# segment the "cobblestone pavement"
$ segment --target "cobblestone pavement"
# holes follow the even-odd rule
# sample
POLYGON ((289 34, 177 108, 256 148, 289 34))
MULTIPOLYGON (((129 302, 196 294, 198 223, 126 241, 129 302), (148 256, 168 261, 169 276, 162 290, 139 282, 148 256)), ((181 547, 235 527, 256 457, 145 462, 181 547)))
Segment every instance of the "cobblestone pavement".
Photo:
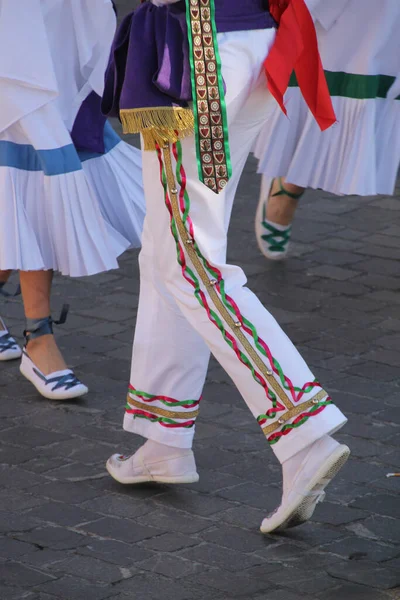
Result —
MULTIPOLYGON (((66 326, 57 331, 64 354, 90 388, 90 394, 80 402, 54 403, 44 400, 19 376, 17 363, 0 365, 0 600, 236 600, 386 600, 400 598, 400 479, 386 479, 386 473, 400 469, 400 276, 400 187, 396 198, 335 199, 324 193, 308 192, 302 203, 294 229, 295 244, 292 257, 284 264, 269 264, 259 255, 252 233, 258 183, 250 160, 239 191, 230 234, 230 260, 238 262, 247 271, 251 286, 277 317, 350 420, 338 438, 352 447, 352 459, 330 487, 326 502, 318 507, 311 522, 284 535, 262 536, 257 530, 263 517, 280 502, 280 470, 251 415, 223 370, 212 362, 194 446, 201 478, 199 484, 176 487, 145 485, 127 489, 112 481, 105 473, 104 462, 113 451, 135 449, 140 442, 120 429, 130 366, 131 342, 138 297, 138 272, 136 251, 123 256, 121 270, 82 280, 56 279, 54 291, 55 310, 68 298, 72 311, 66 326)), ((2 301, 1 312, 15 333, 24 328, 20 300, 2 301)))

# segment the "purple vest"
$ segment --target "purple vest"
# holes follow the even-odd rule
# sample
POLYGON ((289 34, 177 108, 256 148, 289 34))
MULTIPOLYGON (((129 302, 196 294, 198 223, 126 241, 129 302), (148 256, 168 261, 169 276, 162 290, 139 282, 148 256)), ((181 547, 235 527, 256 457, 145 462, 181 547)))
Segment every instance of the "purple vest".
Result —
MULTIPOLYGON (((121 24, 114 40, 109 63, 106 73, 102 108, 103 114, 119 118, 120 110, 135 110, 178 106, 186 109, 192 98, 185 2, 181 1, 170 5, 158 8, 148 2, 142 3, 137 10, 126 17, 121 24)), ((245 30, 265 29, 275 27, 275 22, 265 7, 265 0, 215 0, 217 30, 221 33, 245 30)))
POLYGON ((271 28, 276 25, 275 21, 265 7, 265 0, 215 0, 216 20, 217 28, 218 32, 228 32, 242 30, 250 30, 271 28))

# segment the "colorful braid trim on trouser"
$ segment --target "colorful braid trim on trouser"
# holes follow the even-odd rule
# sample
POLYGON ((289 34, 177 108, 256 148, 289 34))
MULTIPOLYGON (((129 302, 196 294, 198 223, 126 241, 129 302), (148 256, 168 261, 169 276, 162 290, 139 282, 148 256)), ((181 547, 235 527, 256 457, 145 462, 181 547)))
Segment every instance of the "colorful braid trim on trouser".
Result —
MULTIPOLYGON (((275 359, 266 343, 258 336, 256 328, 240 311, 233 298, 226 293, 224 280, 221 271, 207 261, 197 245, 190 215, 190 201, 186 185, 186 176, 182 161, 182 148, 179 141, 171 146, 167 143, 164 148, 157 147, 161 181, 164 191, 165 202, 170 216, 170 226, 175 242, 178 262, 183 276, 193 289, 196 299, 206 312, 210 321, 219 329, 223 338, 236 355, 241 364, 250 370, 253 378, 264 390, 269 406, 265 413, 258 416, 257 420, 271 445, 277 444, 281 439, 313 417, 321 413, 333 401, 316 380, 305 383, 302 387, 296 387, 284 373, 279 362, 275 359), (176 162, 176 174, 173 167, 172 154, 176 162), (306 400, 302 397, 312 394, 314 389, 315 394, 306 400)), ((141 416, 152 419, 167 426, 192 426, 198 413, 198 402, 189 400, 180 405, 192 408, 196 407, 183 423, 175 424, 176 411, 146 409, 150 416, 143 414, 141 416), (169 419, 173 422, 162 421, 159 419, 169 419)), ((130 411, 135 410, 146 412, 144 404, 152 397, 140 392, 141 398, 135 400, 136 404, 129 401, 130 411)), ((179 406, 172 399, 168 399, 170 406, 179 406)))

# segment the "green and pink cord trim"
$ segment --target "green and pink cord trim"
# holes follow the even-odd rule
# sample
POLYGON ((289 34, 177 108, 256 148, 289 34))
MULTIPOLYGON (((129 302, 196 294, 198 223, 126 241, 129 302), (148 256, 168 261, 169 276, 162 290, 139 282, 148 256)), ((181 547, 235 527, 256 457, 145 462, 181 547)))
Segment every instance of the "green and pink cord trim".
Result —
POLYGON ((126 413, 132 415, 136 418, 142 418, 147 420, 153 423, 157 423, 164 427, 169 428, 179 428, 188 429, 192 428, 195 424, 195 419, 183 422, 178 422, 172 419, 165 417, 161 417, 149 412, 139 409, 132 408, 132 406, 127 402, 126 409, 126 413))
MULTIPOLYGON (((243 364, 250 370, 255 381, 263 387, 267 396, 272 403, 272 408, 268 410, 269 418, 274 419, 279 411, 283 411, 286 408, 278 402, 275 393, 269 389, 267 383, 261 374, 257 372, 247 357, 239 348, 235 338, 231 333, 226 330, 222 321, 216 312, 209 306, 206 296, 200 286, 199 280, 193 271, 187 264, 185 254, 180 241, 169 195, 164 165, 162 157, 162 152, 159 147, 157 151, 160 167, 160 177, 164 192, 165 202, 170 215, 170 226, 172 234, 175 240, 178 262, 181 267, 183 277, 194 289, 194 293, 199 303, 206 311, 209 319, 220 331, 223 337, 228 344, 234 351, 239 360, 243 364)), ((186 188, 186 175, 183 168, 182 161, 182 153, 181 144, 177 143, 172 146, 173 153, 177 161, 177 178, 180 186, 179 197, 179 201, 183 223, 188 225, 190 235, 193 240, 193 244, 197 246, 194 237, 194 231, 193 224, 189 216, 190 203, 186 188)))
MULTIPOLYGON (((302 413, 295 418, 292 423, 289 423, 283 426, 280 431, 276 431, 266 438, 270 445, 274 445, 280 441, 284 437, 292 431, 305 423, 312 417, 316 416, 322 412, 325 408, 333 403, 329 395, 325 400, 315 405, 307 412, 302 413)), ((257 418, 257 422, 261 425, 266 422, 263 415, 257 418)))
MULTIPOLYGON (((236 318, 245 332, 252 337, 256 347, 263 356, 267 358, 272 370, 278 377, 283 388, 290 393, 293 401, 298 403, 304 395, 310 393, 314 388, 323 388, 316 380, 306 383, 301 387, 294 386, 291 380, 285 375, 279 362, 275 359, 266 343, 260 338, 254 325, 242 315, 239 308, 235 302, 225 291, 225 284, 221 271, 216 267, 210 264, 201 252, 195 240, 193 223, 189 215, 190 205, 190 200, 186 189, 187 179, 182 160, 182 149, 180 141, 172 145, 172 151, 176 161, 176 177, 180 187, 178 199, 183 223, 186 227, 192 245, 205 268, 215 281, 215 288, 220 295, 224 305, 236 318)), ((276 395, 269 387, 263 376, 256 370, 248 358, 240 349, 234 337, 225 327, 218 314, 210 307, 205 294, 201 288, 199 279, 187 263, 184 250, 181 244, 169 194, 161 147, 157 147, 157 152, 160 168, 160 178, 164 191, 165 203, 170 215, 170 228, 176 244, 177 259, 182 271, 183 278, 193 287, 195 296, 201 306, 205 309, 209 319, 220 331, 224 339, 233 350, 241 363, 245 365, 251 372, 254 380, 264 388, 267 397, 273 406, 257 419, 261 426, 269 420, 275 419, 278 413, 285 410, 285 406, 278 402, 276 395)), ((301 426, 311 417, 321 413, 332 402, 329 396, 326 400, 315 405, 307 412, 302 413, 295 418, 293 422, 283 426, 281 430, 273 433, 267 439, 272 446, 294 429, 301 426)))
POLYGON ((179 428, 188 429, 194 426, 196 418, 186 418, 197 413, 188 409, 198 409, 201 399, 197 400, 188 400, 180 401, 176 399, 161 395, 153 395, 142 391, 136 390, 131 384, 129 387, 129 397, 125 408, 127 414, 131 414, 135 418, 142 418, 167 428, 179 428), (168 408, 161 408, 155 405, 156 401, 168 408), (176 408, 186 409, 178 412, 171 410, 176 408), (143 408, 146 404, 149 410, 143 408))
POLYGON ((189 400, 179 401, 175 399, 165 396, 157 395, 152 395, 142 391, 136 390, 131 384, 129 387, 129 394, 138 398, 143 402, 150 404, 157 401, 161 403, 170 408, 181 407, 187 409, 192 409, 198 407, 200 403, 201 399, 197 400, 189 400))
POLYGON ((194 226, 189 214, 190 206, 190 200, 186 188, 186 176, 183 165, 182 158, 182 147, 179 141, 172 145, 172 151, 177 162, 176 171, 177 180, 180 186, 179 200, 183 223, 188 225, 189 232, 193 242, 193 246, 199 258, 208 272, 217 282, 215 286, 220 295, 223 302, 226 307, 235 317, 241 324, 243 330, 252 337, 256 347, 263 356, 267 358, 272 370, 278 377, 284 389, 289 392, 294 402, 299 402, 304 395, 309 393, 315 388, 322 388, 321 384, 315 380, 304 384, 301 388, 294 386, 290 378, 285 375, 280 364, 273 356, 267 344, 260 338, 254 325, 242 315, 239 308, 233 299, 225 292, 225 284, 222 273, 218 268, 210 264, 208 260, 202 254, 194 238, 194 226))

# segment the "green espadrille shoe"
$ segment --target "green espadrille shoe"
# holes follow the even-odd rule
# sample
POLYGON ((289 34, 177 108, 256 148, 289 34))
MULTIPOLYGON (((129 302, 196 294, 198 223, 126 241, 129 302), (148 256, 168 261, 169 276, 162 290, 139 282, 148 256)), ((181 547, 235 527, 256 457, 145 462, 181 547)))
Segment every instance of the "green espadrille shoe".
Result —
MULTIPOLYGON (((262 254, 267 258, 271 260, 282 260, 286 258, 288 254, 290 243, 292 229, 292 225, 281 225, 268 220, 266 216, 267 211, 268 201, 275 179, 273 179, 269 188, 269 193, 265 194, 265 186, 261 185, 260 197, 256 213, 255 222, 255 232, 258 246, 262 254)), ((280 189, 272 195, 272 197, 285 196, 298 200, 302 196, 304 192, 297 194, 290 192, 284 188, 281 177, 276 179, 279 183, 280 189)))

